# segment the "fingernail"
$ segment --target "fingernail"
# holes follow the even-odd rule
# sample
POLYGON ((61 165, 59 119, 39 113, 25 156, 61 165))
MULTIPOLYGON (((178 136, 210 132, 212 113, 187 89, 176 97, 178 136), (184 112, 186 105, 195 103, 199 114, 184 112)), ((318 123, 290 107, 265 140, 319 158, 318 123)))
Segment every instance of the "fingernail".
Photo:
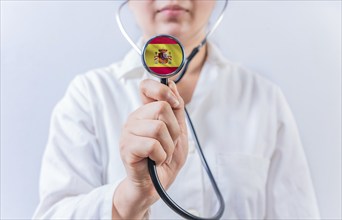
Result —
POLYGON ((169 86, 170 84, 170 87, 173 91, 175 94, 179 95, 179 93, 177 89, 177 87, 174 81, 170 81, 169 86))
POLYGON ((178 107, 180 103, 176 97, 172 94, 170 92, 169 96, 171 100, 172 103, 171 103, 173 107, 178 107))
POLYGON ((172 81, 170 81, 169 84, 170 88, 175 92, 177 89, 175 83, 172 81))
POLYGON ((174 107, 178 107, 180 104, 181 103, 177 100, 174 100, 173 108, 174 107))
MULTIPOLYGON (((170 93, 170 95, 172 98, 173 105, 171 106, 176 107, 177 107, 181 104, 180 103, 176 97, 176 96, 172 94, 172 96, 170 93)), ((177 89, 175 83, 172 81, 170 81, 169 86, 173 93, 176 94, 177 94, 177 89)))

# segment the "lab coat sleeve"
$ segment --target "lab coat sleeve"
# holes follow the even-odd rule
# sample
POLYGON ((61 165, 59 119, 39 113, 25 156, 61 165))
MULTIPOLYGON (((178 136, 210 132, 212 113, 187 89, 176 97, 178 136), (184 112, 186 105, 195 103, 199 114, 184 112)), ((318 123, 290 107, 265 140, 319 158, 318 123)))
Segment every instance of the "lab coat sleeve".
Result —
POLYGON ((273 153, 269 170, 269 175, 267 185, 267 214, 266 219, 294 219, 298 220, 305 219, 318 219, 320 218, 315 194, 303 148, 301 143, 297 126, 290 109, 281 91, 277 88, 276 95, 277 135, 275 149, 273 153))
POLYGON ((40 182, 40 202, 32 219, 111 219, 112 211, 112 198, 117 184, 104 184, 104 180, 106 161, 102 147, 98 143, 94 126, 92 121, 89 98, 82 76, 77 76, 71 84, 62 100, 58 103, 53 112, 50 127, 48 142, 43 158, 42 163, 40 182))

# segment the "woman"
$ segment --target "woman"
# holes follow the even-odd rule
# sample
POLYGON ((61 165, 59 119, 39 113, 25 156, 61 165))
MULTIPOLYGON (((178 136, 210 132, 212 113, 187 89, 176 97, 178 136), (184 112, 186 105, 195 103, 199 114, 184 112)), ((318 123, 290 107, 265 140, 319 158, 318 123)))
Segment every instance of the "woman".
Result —
MULTIPOLYGON (((177 86, 172 81, 165 87, 143 70, 139 56, 133 50, 119 63, 78 76, 71 84, 65 96, 57 105, 52 116, 50 134, 42 166, 40 191, 41 201, 33 218, 100 219, 174 219, 179 217, 160 200, 149 177, 146 158, 151 158, 157 163, 159 177, 174 199, 195 215, 210 216, 217 210, 217 203, 205 174, 201 169, 200 159, 194 152, 194 141, 185 122, 184 106, 186 105, 193 120, 206 157, 213 171, 226 203, 226 210, 222 219, 313 219, 319 217, 314 193, 308 168, 293 117, 280 90, 270 82, 224 59, 216 47, 209 43, 193 60, 186 75, 177 86)), ((143 33, 141 44, 156 34, 167 34, 177 37, 184 46, 187 54, 204 39, 209 18, 215 6, 215 1, 199 1, 189 0, 149 1, 130 1, 129 4, 143 33)))

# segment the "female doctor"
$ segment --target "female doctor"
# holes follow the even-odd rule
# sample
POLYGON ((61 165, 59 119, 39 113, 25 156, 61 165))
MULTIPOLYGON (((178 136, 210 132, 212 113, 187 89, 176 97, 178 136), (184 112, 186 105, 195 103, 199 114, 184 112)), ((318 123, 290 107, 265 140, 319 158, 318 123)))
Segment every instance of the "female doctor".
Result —
MULTIPOLYGON (((147 166, 147 157, 156 162, 159 178, 174 200, 179 202, 188 212, 201 216, 212 216, 218 205, 206 175, 202 169, 200 159, 194 150, 194 139, 190 134, 188 125, 185 120, 184 106, 186 106, 193 121, 205 155, 224 198, 226 209, 222 219, 311 219, 320 218, 307 164, 294 119, 284 97, 278 87, 269 81, 224 58, 217 47, 209 42, 195 57, 183 79, 177 85, 170 80, 169 86, 161 84, 144 70, 139 55, 133 50, 121 61, 105 68, 93 70, 74 79, 63 98, 54 109, 51 121, 50 133, 42 164, 40 184, 40 202, 33 219, 175 219, 180 218, 161 201, 151 181, 147 166)), ((215 1, 175 0, 130 1, 129 5, 143 34, 139 46, 155 35, 166 34, 177 37, 183 45, 187 54, 203 40, 210 16, 215 6, 215 1)))

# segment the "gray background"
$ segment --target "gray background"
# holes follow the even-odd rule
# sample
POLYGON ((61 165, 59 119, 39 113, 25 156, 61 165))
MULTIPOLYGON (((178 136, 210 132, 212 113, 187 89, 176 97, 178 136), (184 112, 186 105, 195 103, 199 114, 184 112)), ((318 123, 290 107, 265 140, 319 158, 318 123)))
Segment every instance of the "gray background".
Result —
MULTIPOLYGON (((115 21, 115 12, 119 1, 1 1, 1 219, 30 218, 38 202, 38 181, 42 154, 47 140, 50 115, 53 107, 62 96, 68 84, 73 77, 90 69, 104 66, 121 59, 130 47, 118 31, 115 21)), ((296 117, 311 170, 321 212, 323 219, 341 219, 341 1, 231 1, 228 11, 223 23, 215 34, 214 41, 219 45, 230 60, 240 63, 277 83, 283 90, 296 117)), ((135 38, 140 33, 128 15, 126 23, 135 38)))

